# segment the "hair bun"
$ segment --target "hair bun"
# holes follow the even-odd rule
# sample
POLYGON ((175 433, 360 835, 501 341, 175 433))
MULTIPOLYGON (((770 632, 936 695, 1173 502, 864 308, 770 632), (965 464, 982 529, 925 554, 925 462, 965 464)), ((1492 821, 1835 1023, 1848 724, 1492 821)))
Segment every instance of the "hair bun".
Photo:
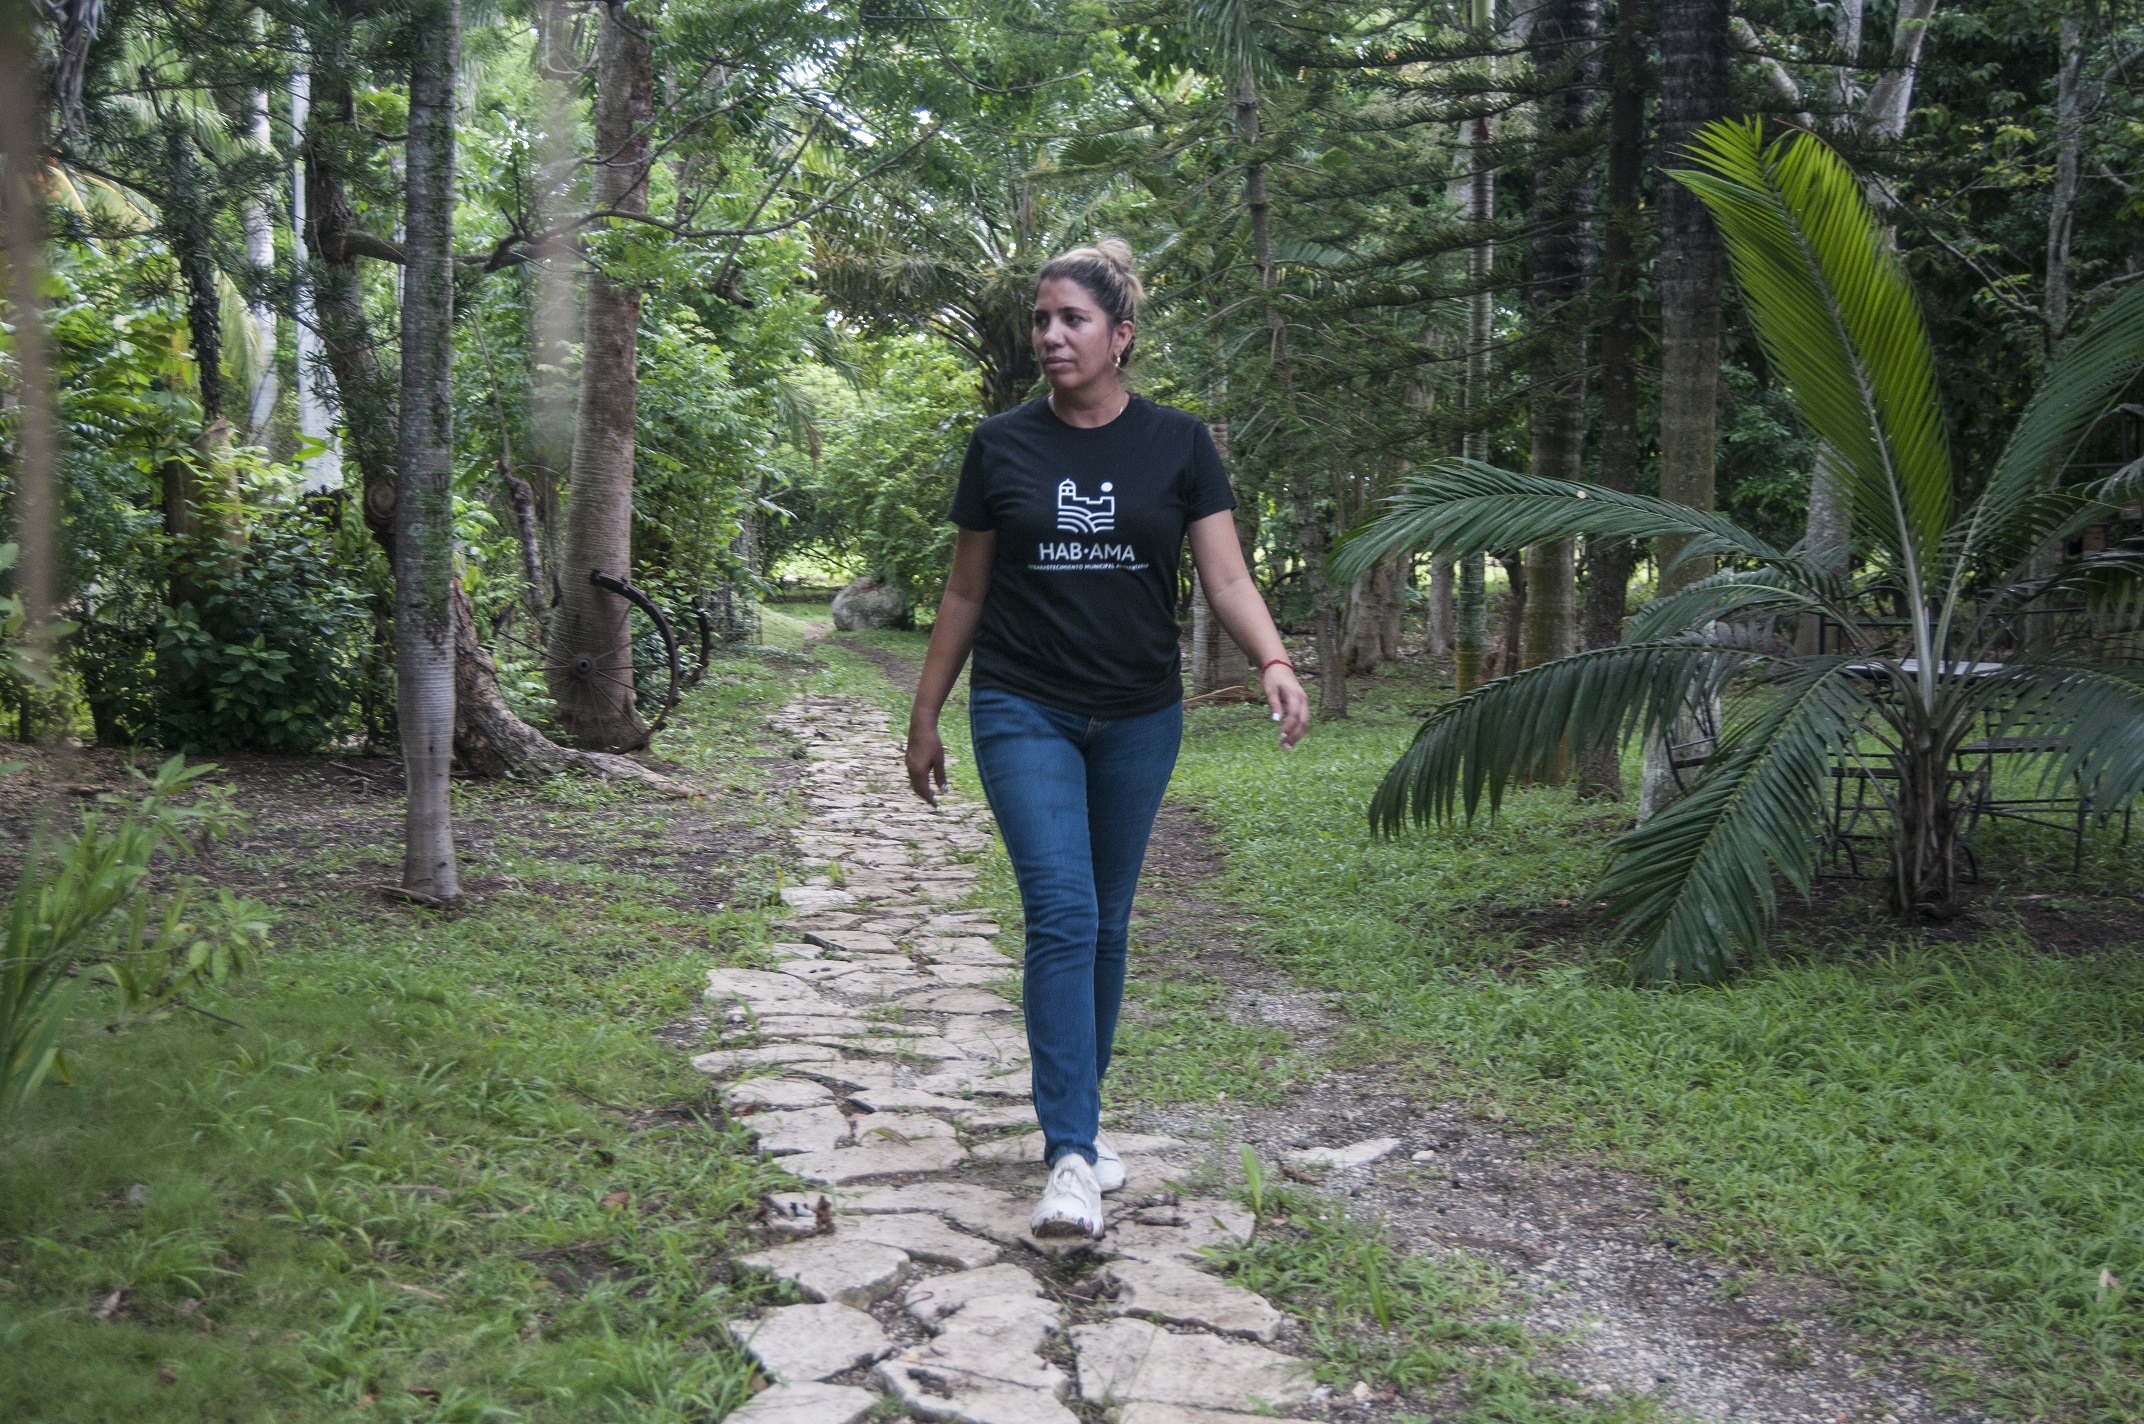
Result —
POLYGON ((1127 274, 1135 272, 1134 255, 1130 246, 1124 239, 1113 237, 1104 237, 1093 243, 1093 250, 1112 265, 1127 274))

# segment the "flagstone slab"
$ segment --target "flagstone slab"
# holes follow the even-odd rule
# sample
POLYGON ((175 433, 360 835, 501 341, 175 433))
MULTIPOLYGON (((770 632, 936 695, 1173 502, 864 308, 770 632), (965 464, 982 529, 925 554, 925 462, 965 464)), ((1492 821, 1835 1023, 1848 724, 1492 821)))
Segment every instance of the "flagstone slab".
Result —
POLYGON ((733 1113, 746 1106, 782 1111, 808 1108, 832 1103, 832 1091, 820 1084, 806 1079, 779 1077, 747 1079, 724 1088, 720 1097, 723 1107, 733 1113))
POLYGON ((775 1157, 832 1150, 849 1135, 849 1121, 838 1108, 828 1105, 789 1111, 771 1111, 752 1114, 744 1119, 745 1126, 754 1137, 759 1150, 775 1157))
POLYGON ((1025 1065, 1002 1067, 972 1060, 967 1064, 916 1077, 912 1085, 921 1090, 947 1096, 969 1095, 997 1099, 1025 1099, 1031 1097, 1031 1075, 1025 1065))
POLYGON ((1105 1280, 1115 1291, 1105 1308, 1108 1314, 1136 1316, 1269 1343, 1276 1338, 1285 1317, 1262 1296, 1220 1280, 1180 1260, 1118 1261, 1103 1268, 1105 1280))
POLYGON ((887 1112, 862 1115, 852 1121, 851 1139, 861 1145, 956 1139, 955 1129, 946 1119, 927 1113, 887 1112))
POLYGON ((1112 1221, 1104 1243, 1108 1253, 1139 1260, 1196 1259, 1206 1248, 1239 1244, 1250 1239, 1255 1227, 1255 1216, 1234 1203, 1218 1199, 1193 1199, 1174 1206, 1137 1209, 1112 1221))
MULTIPOLYGON (((822 1005, 826 1003, 815 989, 792 974, 736 968, 719 968, 708 972, 705 998, 710 1004, 738 998, 756 1010, 763 1011, 785 1005, 822 1005)), ((811 1012, 797 1007, 789 1012, 811 1012)))
POLYGON ((1103 1323, 1076 1327, 1070 1332, 1078 1355, 1081 1397, 1088 1402, 1124 1404, 1145 1401, 1202 1408, 1247 1411, 1288 1408, 1306 1401, 1315 1386, 1308 1364, 1255 1344, 1199 1334, 1175 1334, 1147 1322, 1120 1318, 1103 1323))
POLYGON ((804 1154, 778 1159, 775 1164, 784 1171, 806 1180, 828 1184, 838 1184, 877 1176, 926 1174, 948 1170, 962 1160, 966 1151, 955 1141, 929 1140, 905 1144, 885 1143, 804 1154))
POLYGON ((860 1424, 878 1405, 880 1396, 861 1388, 818 1383, 777 1384, 755 1396, 727 1416, 724 1424, 860 1424))
POLYGON ((964 1060, 968 1055, 961 1047, 933 1034, 910 1036, 897 1031, 881 1032, 869 1029, 854 1034, 810 1040, 849 1051, 882 1057, 931 1060, 940 1063, 964 1060))
POLYGON ((972 1111, 975 1105, 964 1099, 946 1097, 911 1088, 869 1089, 850 1095, 846 1102, 847 1106, 868 1113, 893 1112, 924 1112, 957 1118, 972 1111))
POLYGON ((824 985, 854 971, 854 966, 845 961, 836 960, 796 958, 783 962, 775 972, 787 975, 805 984, 815 986, 824 985))
POLYGON ((739 1266, 790 1282, 810 1301, 844 1304, 861 1309, 894 1293, 913 1270, 906 1254, 896 1248, 835 1235, 816 1237, 739 1257, 739 1266))
POLYGON ((822 1303, 779 1307, 758 1321, 730 1321, 726 1326, 773 1380, 782 1383, 819 1381, 874 1362, 893 1352, 895 1343, 871 1315, 843 1303, 822 1303))
POLYGON ((799 941, 779 941, 768 945, 768 953, 779 960, 808 960, 815 959, 823 952, 818 945, 799 941))
POLYGON ((1146 1401, 1137 1401, 1123 1407, 1117 1417, 1117 1424, 1272 1424, 1272 1416, 1247 1414, 1146 1401))
POLYGON ((874 1374, 915 1418, 952 1424, 1078 1424, 1078 1417, 1051 1392, 1010 1385, 944 1368, 941 1363, 903 1357, 878 1364, 874 1374))
POLYGON ((1002 1259, 1002 1248, 992 1241, 948 1227, 937 1215, 926 1213, 902 1213, 894 1214, 846 1214, 837 1217, 836 1234, 859 1240, 870 1241, 902 1250, 914 1260, 964 1270, 986 1267, 1002 1259))
POLYGON ((1013 977, 1019 973, 1019 966, 1001 957, 995 964, 988 964, 934 962, 927 967, 929 975, 938 982, 956 987, 979 987, 1013 977))
POLYGON ((1040 1131, 1029 1133, 979 1144, 971 1149, 971 1155, 980 1160, 999 1162, 1026 1162, 1039 1163, 1044 1160, 1045 1134, 1040 1131))
POLYGON ((1393 1154, 1401 1144, 1401 1138, 1385 1137, 1366 1140, 1341 1146, 1325 1147, 1311 1147, 1285 1153, 1286 1160, 1300 1166, 1312 1166, 1338 1170, 1349 1170, 1368 1166, 1393 1154))
POLYGON ((735 1075, 754 1069, 785 1068, 808 1064, 829 1064, 838 1059, 838 1053, 824 1045, 796 1042, 781 1042, 757 1047, 721 1050, 697 1055, 690 1060, 692 1067, 701 1072, 720 1077, 735 1075))
POLYGON ((924 980, 919 976, 919 986, 929 986, 922 992, 912 992, 904 995, 904 1003, 911 1008, 930 1012, 971 1015, 997 1015, 1014 1013, 1019 1010, 1019 1003, 981 989, 969 987, 947 987, 934 980, 924 980))
POLYGON ((985 1300, 1040 1301, 1054 1313, 1060 1308, 1047 1300, 1040 1284, 1026 1269, 1004 1262, 945 1275, 919 1278, 909 1283, 901 1297, 902 1308, 923 1325, 932 1326, 985 1300))
POLYGON ((1004 1200, 1003 1192, 972 1183, 947 1180, 934 1180, 896 1185, 872 1185, 821 1192, 775 1193, 768 1199, 778 1203, 802 1199, 809 1207, 819 1196, 828 1196, 840 1212, 871 1213, 945 1212, 957 1207, 980 1208, 982 1204, 1004 1200))
POLYGON ((799 910, 816 910, 852 905, 858 900, 855 895, 837 889, 806 886, 788 886, 781 889, 779 896, 783 904, 799 910))
POLYGON ((996 1106, 980 1107, 963 1103, 964 1110, 955 1119, 956 1124, 966 1130, 977 1132, 992 1131, 1018 1127, 1033 1128, 1040 1125, 1032 1102, 1014 1102, 996 1106))
POLYGON ((1018 968, 1018 961, 992 946, 987 938, 973 935, 949 935, 945 936, 916 936, 909 939, 909 948, 937 963, 965 963, 1018 968))

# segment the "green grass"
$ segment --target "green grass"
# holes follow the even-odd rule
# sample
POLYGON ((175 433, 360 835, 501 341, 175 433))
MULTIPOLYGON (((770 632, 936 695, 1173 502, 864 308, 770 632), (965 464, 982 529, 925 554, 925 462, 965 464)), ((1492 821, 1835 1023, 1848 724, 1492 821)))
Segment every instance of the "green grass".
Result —
MULTIPOLYGON (((1419 689, 1380 681, 1347 725, 1319 725, 1296 752, 1280 754, 1263 719, 1240 707, 1193 714, 1175 788, 1213 818, 1228 849, 1227 893, 1259 916, 1261 948, 1307 986, 1339 992, 1351 1017, 1343 1052, 1487 1098, 1523 1124, 1562 1129, 1573 1145, 1605 1148, 1668 1183, 1694 1242, 1743 1260, 1827 1274, 1851 1285, 1855 1323, 1917 1344, 1943 1383, 2016 1416, 2128 1421, 2144 1413, 2144 1315, 2135 1292, 2101 1288, 2102 1270, 2127 1283, 2144 1271, 2138 1144, 2144 1140, 2144 963, 2129 946, 2087 957, 2041 956, 2001 932, 1967 944, 1921 943, 1869 912, 1865 939, 1845 952, 1783 952, 1723 990, 1632 991, 1584 945, 1521 952, 1487 910, 1583 901, 1606 844, 1601 811, 1553 790, 1519 793, 1499 821, 1432 828, 1386 842, 1369 836, 1362 813, 1370 790, 1410 736, 1419 689)), ((2041 889, 2070 884, 2063 838, 2006 831, 1983 844, 1985 862, 2041 889)), ((2120 850, 2101 836, 2080 886, 2120 875, 2120 850)))
MULTIPOLYGON (((48 1087, 0 1137, 0 1418, 74 1421, 392 1419, 706 1421, 748 1397, 752 1369, 717 1324, 773 1292, 728 1272, 759 1192, 779 1178, 712 1114, 705 1083, 655 1030, 689 1011, 710 962, 749 962, 766 932, 760 909, 710 909, 660 863, 679 804, 575 778, 530 787, 457 785, 459 815, 494 834, 464 873, 495 879, 470 909, 450 915, 388 905, 355 889, 392 845, 279 841, 265 823, 215 864, 237 884, 289 883, 275 946, 254 976, 204 1004, 243 1028, 187 1014, 109 1034, 89 1018, 70 1035, 75 1085, 48 1087)), ((720 815, 783 821, 750 764, 765 713, 806 675, 727 658, 658 750, 728 782, 720 815)), ((760 902, 775 865, 731 866, 742 902, 760 902)))
POLYGON ((1395 1247, 1382 1230, 1348 1216, 1335 1202, 1321 1196, 1270 1186, 1247 1148, 1245 1200, 1259 1216, 1252 1241, 1209 1252, 1218 1268, 1237 1284, 1282 1304, 1304 1322, 1316 1375, 1344 1397, 1356 1383, 1397 1394, 1401 1409, 1485 1424, 1643 1424, 1663 1418, 1654 1400, 1609 1392, 1586 1392, 1544 1366, 1543 1354, 1554 1342, 1526 1331, 1508 1283, 1500 1274, 1464 1252, 1414 1256, 1395 1247))

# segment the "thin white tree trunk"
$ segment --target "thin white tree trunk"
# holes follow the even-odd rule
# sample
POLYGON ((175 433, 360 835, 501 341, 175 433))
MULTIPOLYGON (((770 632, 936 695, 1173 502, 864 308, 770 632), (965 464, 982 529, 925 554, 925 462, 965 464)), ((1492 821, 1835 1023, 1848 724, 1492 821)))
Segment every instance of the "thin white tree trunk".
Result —
MULTIPOLYGON (((256 293, 247 302, 251 357, 254 374, 248 401, 249 441, 258 446, 266 443, 279 392, 277 372, 277 314, 263 292, 275 264, 275 239, 269 209, 264 197, 257 194, 244 205, 242 223, 247 259, 256 276, 256 293)), ((265 151, 274 151, 267 91, 255 91, 249 98, 252 138, 265 151)))
POLYGON ((399 723, 406 777, 405 889, 448 903, 460 898, 448 787, 455 728, 455 649, 453 595, 452 235, 455 153, 454 104, 460 21, 455 0, 422 0, 414 14, 409 95, 398 451, 395 509, 396 637, 399 723))
MULTIPOLYGON (((637 330, 641 304, 640 289, 598 270, 587 279, 581 383, 577 407, 563 557, 557 567, 564 591, 548 630, 548 681, 561 721, 574 743, 597 750, 634 751, 646 744, 649 729, 636 708, 628 605, 621 596, 590 584, 591 571, 630 578, 633 478, 637 413, 637 330)), ((601 9, 597 67, 594 204, 600 210, 647 211, 653 76, 649 38, 617 10, 601 9)))
MULTIPOLYGON (((299 436, 318 452, 301 457, 302 493, 315 494, 342 489, 343 475, 332 414, 332 377, 323 359, 309 263, 313 256, 307 244, 307 197, 302 155, 293 164, 293 242, 297 278, 294 288, 294 386, 299 436)), ((310 119, 310 75, 302 71, 292 75, 290 109, 292 131, 303 139, 310 119)))
POLYGON ((2060 60, 2056 112, 2057 128, 2054 181, 2051 193, 2042 308, 2044 344, 2050 355, 2067 331, 2070 302, 2070 261, 2075 206, 2078 195, 2085 108, 2084 95, 2085 22, 2077 16, 2063 15, 2058 26, 2060 60))

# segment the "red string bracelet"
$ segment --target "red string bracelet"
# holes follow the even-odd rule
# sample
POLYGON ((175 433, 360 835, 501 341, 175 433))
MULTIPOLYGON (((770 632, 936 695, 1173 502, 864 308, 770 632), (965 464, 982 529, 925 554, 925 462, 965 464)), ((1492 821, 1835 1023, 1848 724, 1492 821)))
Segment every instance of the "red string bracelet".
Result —
POLYGON ((1277 664, 1288 667, 1290 671, 1294 671, 1292 662, 1287 657, 1280 657, 1267 661, 1259 666, 1258 672, 1261 678, 1265 670, 1277 664))

